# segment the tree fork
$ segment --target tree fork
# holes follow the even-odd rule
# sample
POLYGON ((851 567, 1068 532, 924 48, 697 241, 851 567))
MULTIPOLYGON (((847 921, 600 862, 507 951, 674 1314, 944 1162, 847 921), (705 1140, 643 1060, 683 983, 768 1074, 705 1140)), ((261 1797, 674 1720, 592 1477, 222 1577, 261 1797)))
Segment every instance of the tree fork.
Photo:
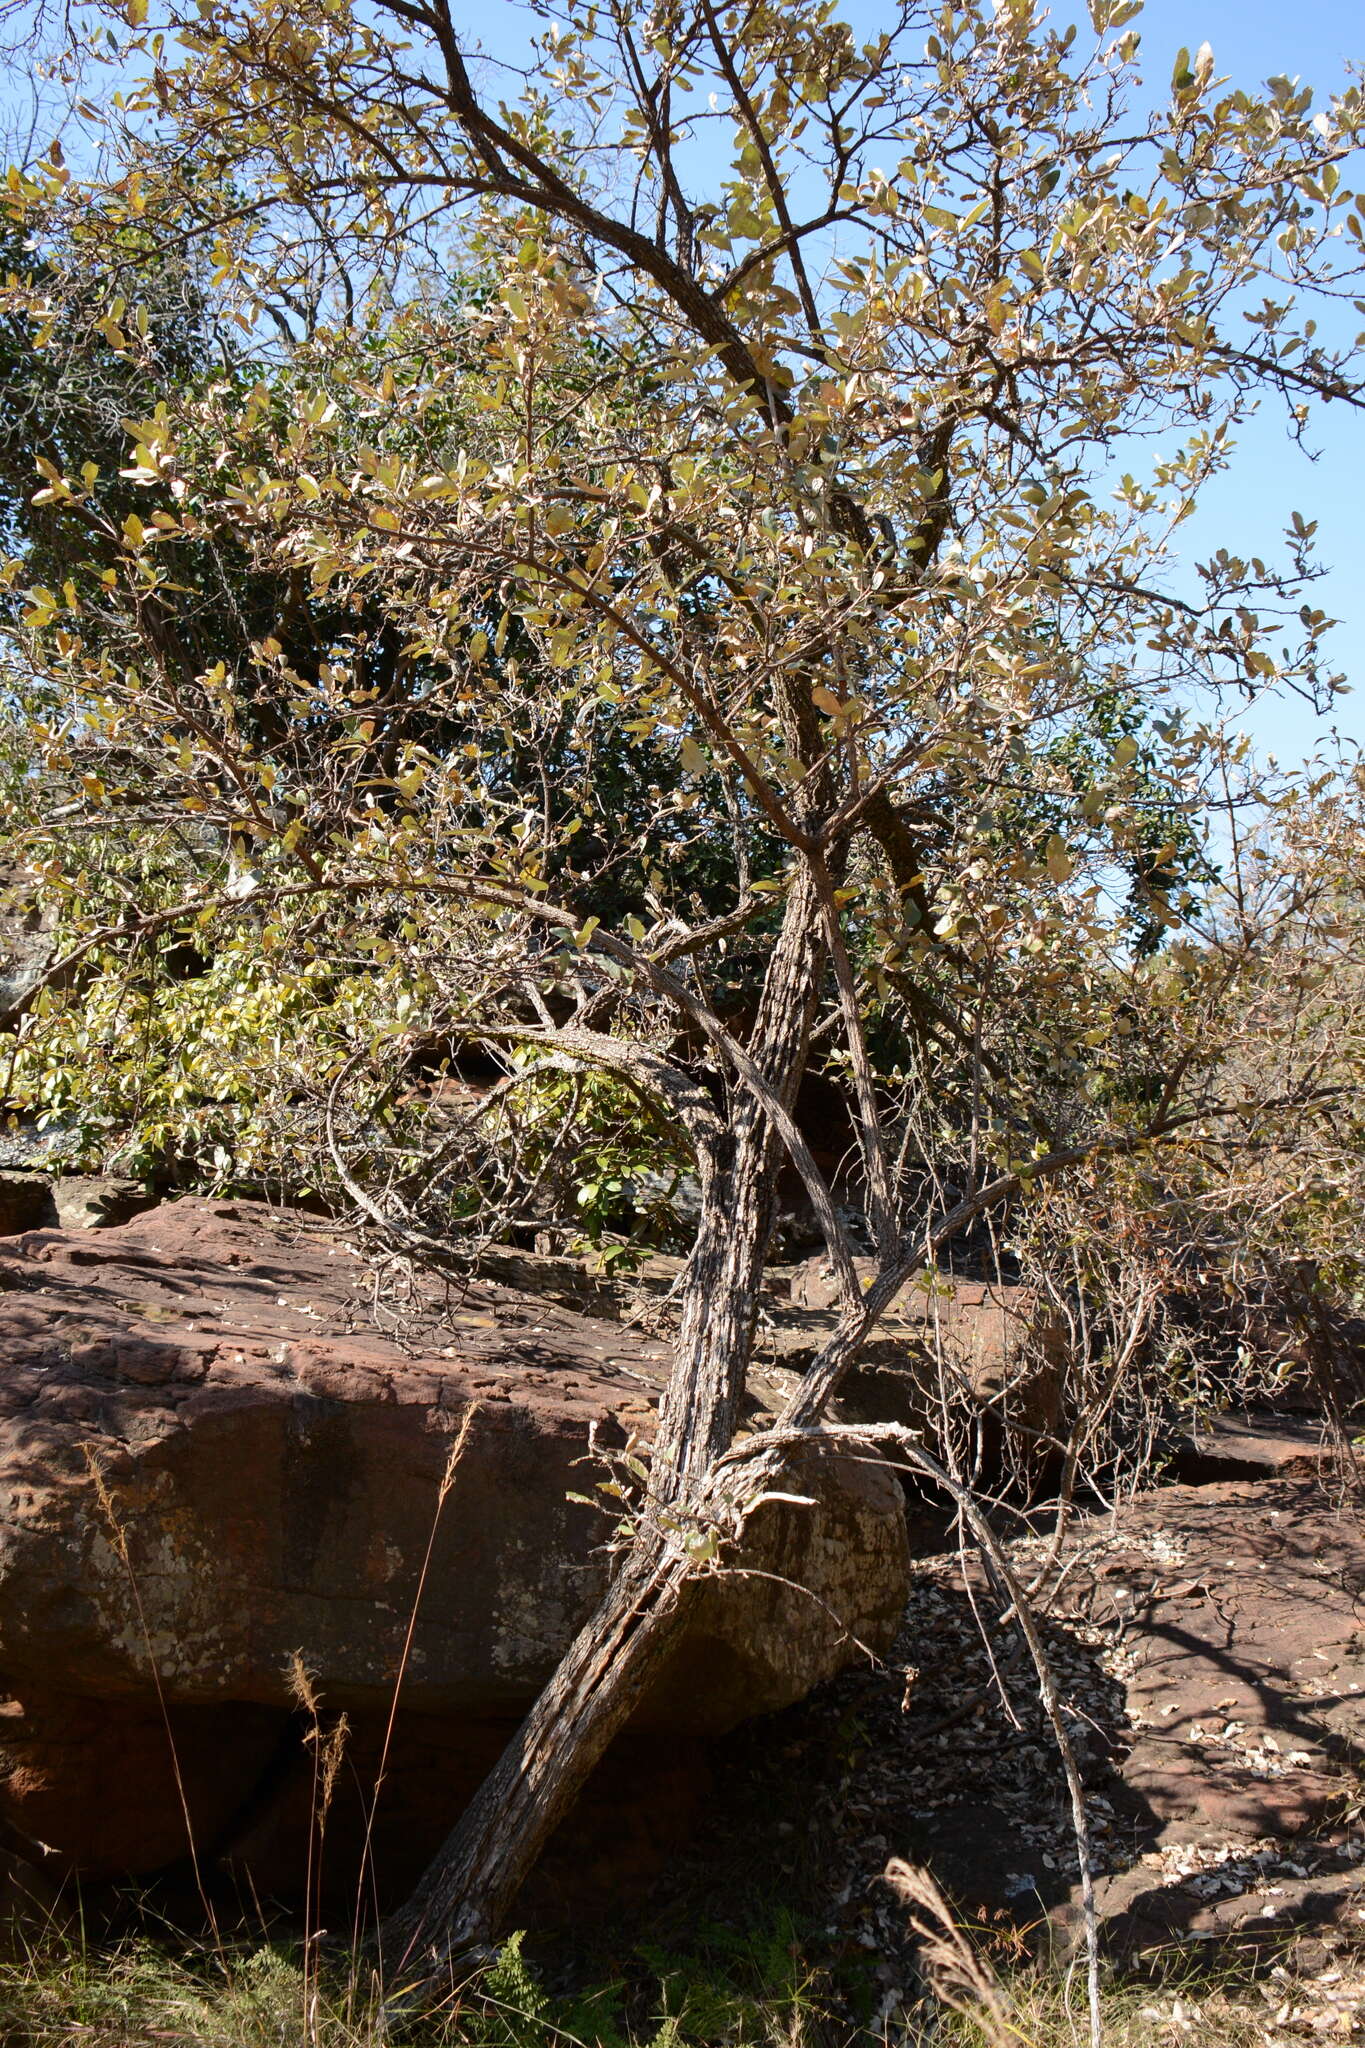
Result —
MULTIPOLYGON (((662 1403, 649 1494, 635 1539, 611 1585, 408 1901, 380 1931, 388 1969, 401 1978, 394 1997, 405 2004, 492 1937, 546 1842, 682 1633, 699 1577, 684 1542, 661 1521, 661 1512, 671 1501, 703 1512, 717 1462, 730 1447, 752 1348, 759 1279, 773 1220, 780 1144, 766 1110, 746 1088, 732 1110, 730 1159, 708 1179, 702 1217, 688 1272, 673 1366, 662 1403)), ((753 1031, 754 1063, 783 1105, 789 1108, 804 1067, 826 955, 814 879, 804 864, 793 882, 753 1031)))

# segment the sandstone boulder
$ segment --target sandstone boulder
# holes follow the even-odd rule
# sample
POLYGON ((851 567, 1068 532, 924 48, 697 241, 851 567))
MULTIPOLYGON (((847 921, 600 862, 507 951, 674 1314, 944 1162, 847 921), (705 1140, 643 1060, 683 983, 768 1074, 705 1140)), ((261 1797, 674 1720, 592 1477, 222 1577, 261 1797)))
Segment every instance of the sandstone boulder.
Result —
POLYGON ((142 1182, 123 1177, 64 1174, 0 1167, 0 1238, 53 1227, 68 1230, 102 1229, 117 1225, 156 1205, 156 1198, 142 1182))
POLYGON ((125 1177, 107 1176, 60 1175, 53 1185, 52 1194, 58 1226, 64 1230, 105 1229, 125 1222, 156 1204, 157 1198, 142 1182, 125 1177))
MULTIPOLYGON (((897 1296, 839 1391, 840 1412, 856 1422, 894 1422, 923 1431, 931 1445, 953 1427, 978 1431, 991 1462, 1006 1460, 1037 1466, 1064 1416, 1068 1339, 1062 1320, 1046 1310, 1031 1289, 999 1282, 983 1282, 937 1273, 912 1280, 897 1296)), ((812 1258, 797 1268, 791 1282, 792 1311, 772 1317, 776 1353, 788 1367, 799 1368, 836 1322, 837 1285, 827 1260, 812 1258)), ((874 1269, 869 1261, 855 1261, 861 1280, 869 1283, 874 1269)))
MULTIPOLYGON (((631 1436, 647 1437, 666 1363, 663 1348, 628 1330, 483 1283, 413 1308, 324 1223, 257 1204, 182 1200, 100 1233, 37 1231, 7 1242, 0 1258, 0 1675, 0 1816, 21 1840, 44 1844, 59 1866, 100 1874, 155 1871, 187 1849, 167 1737, 169 1726, 200 1855, 245 1864, 264 1889, 301 1878, 307 1829, 304 1756, 289 1667, 299 1653, 328 1714, 348 1714, 357 1783, 376 1758, 410 1631, 385 1814, 404 1880, 431 1849, 592 1606, 608 1573, 612 1515, 585 1503, 631 1436), (449 1457, 463 1427, 465 1446, 442 1499, 449 1457)), ((659 1772, 664 1751, 795 1699, 858 1653, 889 1642, 906 1594, 908 1554, 897 1486, 880 1468, 824 1455, 799 1476, 815 1507, 774 1502, 755 1516, 741 1573, 720 1575, 627 1742, 659 1772)))
POLYGON ((1329 1474, 1341 1460, 1341 1447, 1327 1423, 1308 1424, 1299 1416, 1267 1412, 1234 1411, 1198 1417, 1176 1442, 1171 1461, 1173 1477, 1190 1484, 1209 1484, 1242 1479, 1306 1478, 1329 1474))
POLYGON ((15 891, 15 875, 7 873, 0 880, 0 1026, 8 1026, 21 1016, 49 970, 55 956, 55 943, 47 921, 22 899, 23 891, 15 891))

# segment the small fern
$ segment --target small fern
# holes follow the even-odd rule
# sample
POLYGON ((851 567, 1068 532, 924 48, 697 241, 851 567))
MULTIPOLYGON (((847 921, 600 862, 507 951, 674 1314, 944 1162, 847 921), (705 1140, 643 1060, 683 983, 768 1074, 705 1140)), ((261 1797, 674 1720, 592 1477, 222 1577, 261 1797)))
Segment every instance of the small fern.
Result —
POLYGON ((550 2020, 550 2000, 522 1953, 525 1931, 520 1929, 509 1936, 481 1982, 482 1994, 504 2031, 503 2036, 507 2048, 537 2048, 553 2030, 550 2020))

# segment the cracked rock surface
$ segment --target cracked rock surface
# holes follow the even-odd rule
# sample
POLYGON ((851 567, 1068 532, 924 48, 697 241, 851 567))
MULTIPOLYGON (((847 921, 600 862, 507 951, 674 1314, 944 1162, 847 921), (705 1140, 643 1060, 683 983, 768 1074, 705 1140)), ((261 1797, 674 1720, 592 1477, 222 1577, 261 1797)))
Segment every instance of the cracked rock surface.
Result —
MULTIPOLYGON (((648 1435, 667 1357, 662 1346, 637 1330, 489 1283, 422 1292, 399 1267, 376 1275, 332 1226, 263 1205, 183 1199, 96 1233, 35 1230, 0 1245, 0 1671, 9 1700, 0 1711, 0 1820, 34 1853, 89 1873, 150 1872, 187 1853, 184 1823, 170 1768, 164 1702, 201 1852, 247 1860, 254 1879, 271 1885, 307 1836, 290 1661, 299 1652, 329 1713, 348 1712, 356 1758, 382 1729, 412 1623, 387 1809, 407 1867, 429 1853, 590 1610, 605 1582, 613 1514, 583 1503, 633 1434, 648 1435), (453 1444, 468 1429, 446 1501, 439 1498, 453 1444)), ((774 1502, 754 1515, 742 1573, 709 1584, 696 1623, 645 1705, 636 1737, 666 1779, 659 1743, 692 1738, 794 1701, 857 1654, 836 1616, 863 1642, 889 1643, 907 1592, 908 1552, 900 1488, 878 1465, 823 1454, 799 1477, 816 1506, 774 1502)))

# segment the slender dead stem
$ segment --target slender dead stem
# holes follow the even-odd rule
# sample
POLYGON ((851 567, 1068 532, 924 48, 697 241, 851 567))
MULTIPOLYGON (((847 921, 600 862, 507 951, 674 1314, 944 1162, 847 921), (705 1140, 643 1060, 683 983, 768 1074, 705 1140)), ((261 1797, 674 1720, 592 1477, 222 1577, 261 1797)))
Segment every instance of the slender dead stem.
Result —
POLYGON ((400 1695, 412 1649, 419 1612, 428 1579, 442 1513, 481 1404, 475 1401, 466 1408, 448 1457, 439 1487, 427 1542, 409 1612, 405 1636, 390 1696, 387 1720, 366 1819, 361 1858, 357 1876, 352 1952, 358 1951, 365 1882, 372 1865, 372 1841, 379 1796, 384 1783, 395 1727, 400 1695))
POLYGON ((191 1813, 161 1676, 157 1665, 151 1635, 125 1529, 119 1517, 94 1444, 86 1442, 79 1445, 114 1547, 126 1573, 167 1740, 174 1782, 185 1829, 188 1850, 197 1892, 223 1968, 227 1968, 227 1958, 215 1912, 204 1885, 191 1813))
POLYGON ((914 1432, 899 1424, 874 1425, 823 1423, 811 1428, 785 1429, 780 1426, 735 1445, 724 1462, 732 1465, 750 1457, 765 1459, 779 1453, 783 1441, 861 1441, 871 1444, 893 1444, 906 1466, 930 1478, 954 1498, 981 1551, 994 1569, 1012 1604, 1011 1612, 1023 1635, 1036 1673, 1040 1698, 1049 1722, 1068 1786, 1073 1833, 1077 1848, 1086 1946, 1089 2019, 1092 2048, 1102 2048, 1098 1920, 1092 1865, 1092 1846, 1083 1785, 1052 1668, 1026 1592, 973 1493, 954 1478, 916 1439, 914 1432))

